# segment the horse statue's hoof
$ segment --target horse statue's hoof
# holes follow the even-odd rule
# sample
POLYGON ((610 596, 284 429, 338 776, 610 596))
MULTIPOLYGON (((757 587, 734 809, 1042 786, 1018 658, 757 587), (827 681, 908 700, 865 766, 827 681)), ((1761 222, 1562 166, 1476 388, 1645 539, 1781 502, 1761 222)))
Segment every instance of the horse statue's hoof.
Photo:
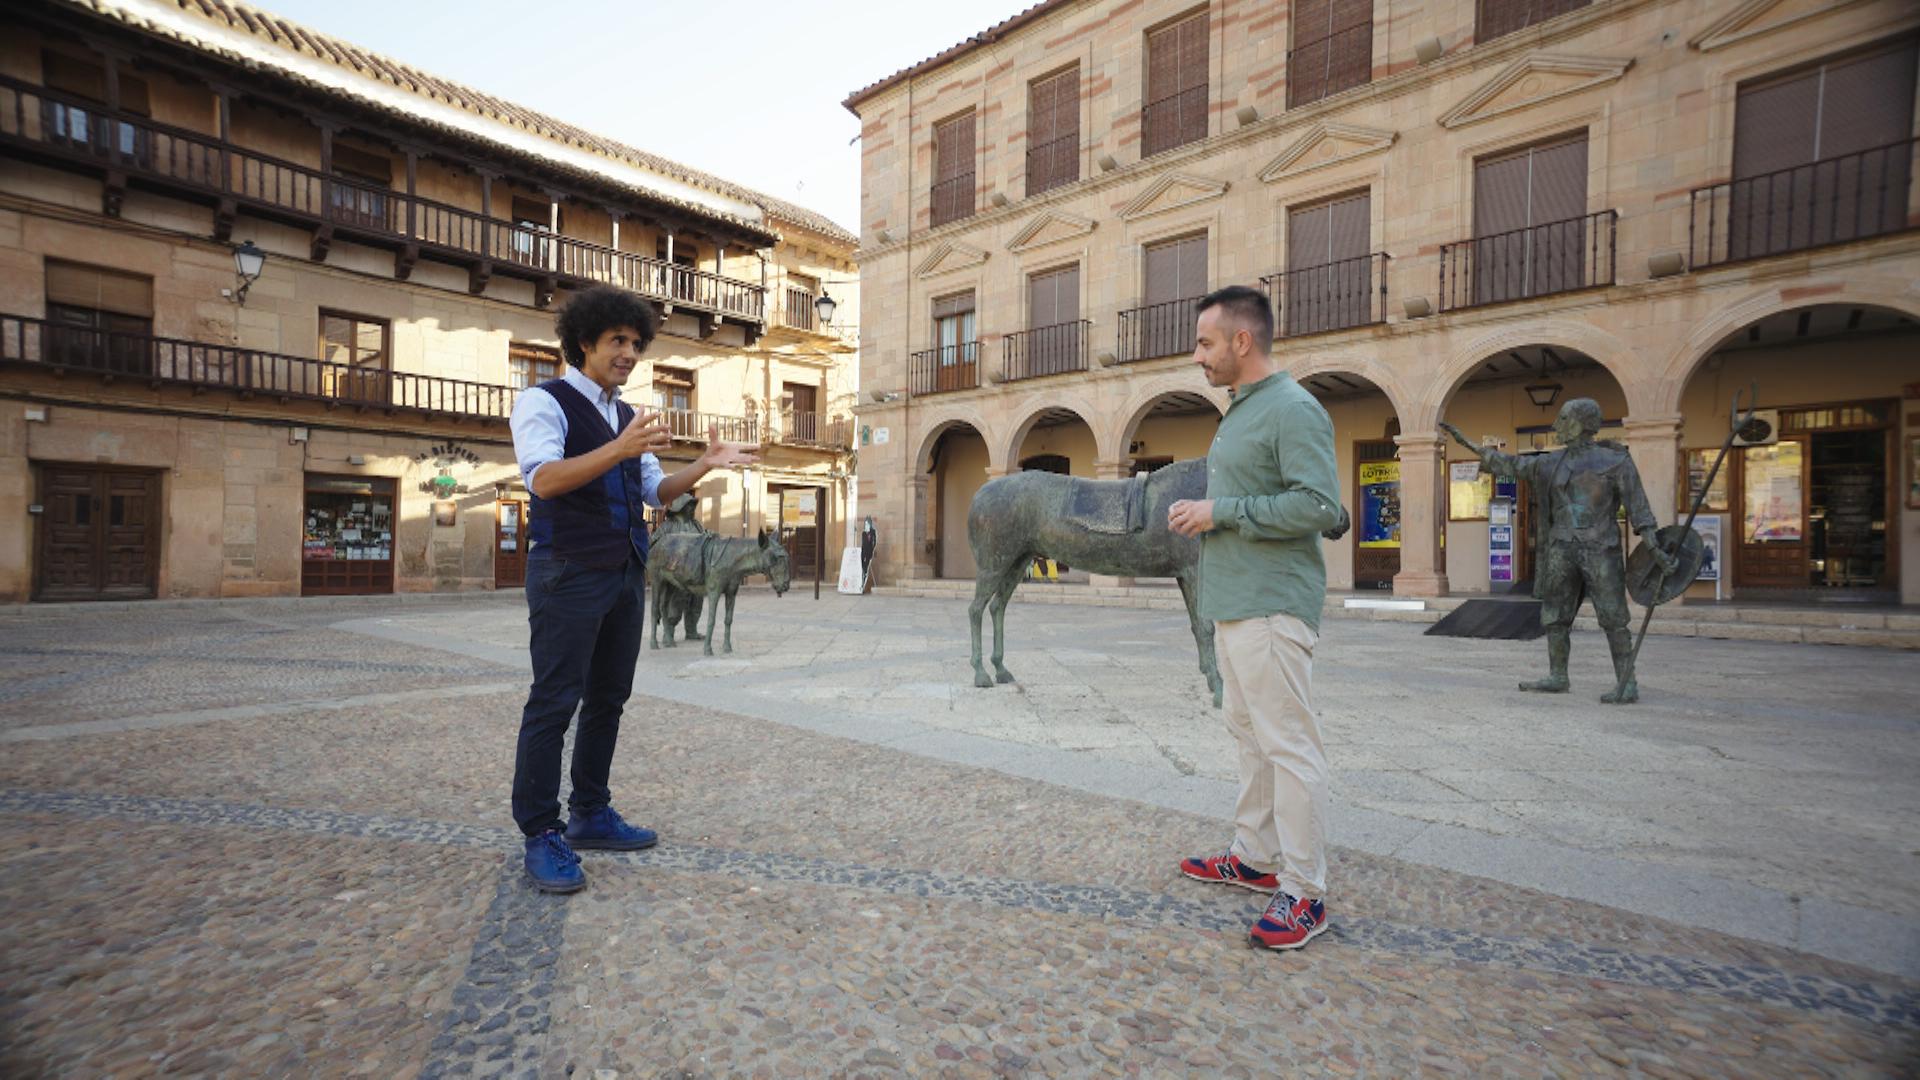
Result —
POLYGON ((1011 672, 1001 669, 996 674, 995 681, 1000 684, 1011 684, 1016 681, 1011 672))
POLYGON ((994 684, 994 680, 983 672, 977 672, 974 681, 974 685, 978 688, 991 688, 994 684))

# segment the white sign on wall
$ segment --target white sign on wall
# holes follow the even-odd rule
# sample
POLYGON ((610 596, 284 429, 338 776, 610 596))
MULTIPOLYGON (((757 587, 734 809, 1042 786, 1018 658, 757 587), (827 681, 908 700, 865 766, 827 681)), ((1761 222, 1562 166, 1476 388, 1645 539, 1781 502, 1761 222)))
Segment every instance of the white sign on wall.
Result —
POLYGON ((888 444, 890 440, 890 429, 885 427, 880 427, 873 430, 873 440, 875 444, 880 445, 888 444))

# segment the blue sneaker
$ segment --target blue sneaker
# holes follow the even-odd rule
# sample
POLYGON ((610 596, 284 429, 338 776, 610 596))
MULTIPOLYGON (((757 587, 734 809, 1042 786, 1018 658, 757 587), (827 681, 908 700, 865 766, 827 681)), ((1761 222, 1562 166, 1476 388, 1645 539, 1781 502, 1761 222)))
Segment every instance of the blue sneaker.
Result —
POLYGON ((605 806, 583 813, 576 812, 571 817, 565 833, 566 842, 579 849, 629 851, 650 848, 658 842, 655 831, 629 825, 609 806, 605 806))
POLYGON ((536 887, 542 891, 552 893, 573 893, 585 887, 586 878, 578 858, 559 829, 553 828, 525 839, 525 869, 536 887))

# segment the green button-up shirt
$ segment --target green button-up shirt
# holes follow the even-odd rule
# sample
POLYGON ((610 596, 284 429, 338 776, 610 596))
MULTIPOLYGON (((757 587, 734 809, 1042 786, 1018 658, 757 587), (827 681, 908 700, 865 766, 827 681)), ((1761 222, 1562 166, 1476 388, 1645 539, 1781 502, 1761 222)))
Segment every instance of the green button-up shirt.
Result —
POLYGON ((1209 452, 1207 497, 1214 501, 1214 528, 1203 537, 1199 610, 1203 618, 1220 621, 1265 617, 1279 612, 1294 616, 1317 630, 1325 596, 1326 576, 1320 533, 1337 525, 1341 515, 1332 422, 1321 404, 1286 373, 1281 372, 1244 386, 1234 395, 1209 452))

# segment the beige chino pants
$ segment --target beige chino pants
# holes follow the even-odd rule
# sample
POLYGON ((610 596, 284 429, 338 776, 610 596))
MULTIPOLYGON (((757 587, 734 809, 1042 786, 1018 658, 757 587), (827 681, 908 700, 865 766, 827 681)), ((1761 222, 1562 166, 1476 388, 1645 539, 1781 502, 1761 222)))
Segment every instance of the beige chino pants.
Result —
POLYGON ((1237 745, 1241 786, 1235 813, 1236 832, 1231 850, 1241 861, 1258 870, 1277 874, 1281 889, 1297 897, 1322 899, 1326 892, 1325 822, 1327 810, 1328 769, 1311 700, 1312 655, 1319 635, 1292 615, 1277 614, 1263 618, 1217 622, 1215 642, 1227 726, 1237 745))

